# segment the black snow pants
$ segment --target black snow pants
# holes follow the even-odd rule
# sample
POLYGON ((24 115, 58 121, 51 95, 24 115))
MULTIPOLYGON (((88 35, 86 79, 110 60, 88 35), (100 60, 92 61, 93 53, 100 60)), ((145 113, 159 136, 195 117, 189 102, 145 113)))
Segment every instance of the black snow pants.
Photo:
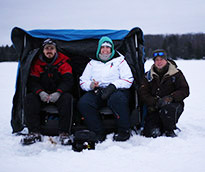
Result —
MULTIPOLYGON (((29 132, 40 132, 41 120, 41 113, 40 113, 42 106, 46 106, 47 103, 42 102, 40 99, 39 95, 36 95, 32 93, 30 93, 26 96, 24 105, 25 121, 27 128, 28 126, 29 132)), ((72 120, 72 110, 73 106, 72 102, 73 100, 72 95, 68 93, 63 93, 65 94, 62 94, 55 104, 57 107, 59 114, 59 133, 60 133, 64 132, 69 133, 70 131, 72 120)))
POLYGON ((162 107, 162 108, 153 112, 148 112, 145 118, 145 122, 144 133, 145 136, 149 136, 153 129, 159 128, 161 132, 174 130, 176 128, 176 124, 183 111, 183 105, 179 103, 172 103, 162 107))

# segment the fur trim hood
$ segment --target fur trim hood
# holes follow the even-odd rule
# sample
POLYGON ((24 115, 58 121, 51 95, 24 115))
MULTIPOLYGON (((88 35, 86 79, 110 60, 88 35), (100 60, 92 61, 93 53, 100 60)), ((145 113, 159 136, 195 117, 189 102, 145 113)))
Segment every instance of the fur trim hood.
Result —
MULTIPOLYGON (((177 73, 178 72, 180 71, 178 70, 176 65, 169 61, 168 60, 168 64, 169 66, 168 71, 163 75, 166 76, 171 76, 177 73)), ((150 81, 155 77, 153 76, 158 76, 158 75, 154 70, 154 63, 151 67, 151 69, 147 72, 146 79, 147 77, 148 81, 150 81)))

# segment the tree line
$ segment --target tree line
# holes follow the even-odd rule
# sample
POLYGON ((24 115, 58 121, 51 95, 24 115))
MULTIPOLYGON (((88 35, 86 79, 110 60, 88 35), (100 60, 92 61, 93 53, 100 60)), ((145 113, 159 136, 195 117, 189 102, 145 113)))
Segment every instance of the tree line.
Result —
POLYGON ((9 61, 18 61, 18 57, 14 47, 13 46, 9 46, 8 45, 4 46, 1 46, 0 49, 0 62, 9 61))
POLYGON ((205 59, 205 34, 203 33, 199 33, 195 34, 184 34, 178 35, 180 34, 160 35, 146 35, 144 36, 145 40, 145 56, 150 59, 152 55, 152 51, 156 49, 161 48, 166 50, 169 57, 173 59, 180 59, 178 58, 185 59, 205 59))
MULTIPOLYGON (((173 59, 205 59, 205 34, 203 33, 190 34, 192 33, 188 34, 174 34, 162 35, 164 34, 156 35, 146 35, 144 36, 145 44, 145 56, 147 59, 152 57, 152 51, 159 48, 165 49, 167 52, 169 57, 173 59)), ((0 62, 7 61, 18 61, 18 57, 14 48, 11 44, 11 46, 5 45, 7 46, 1 46, 0 49, 0 62)))

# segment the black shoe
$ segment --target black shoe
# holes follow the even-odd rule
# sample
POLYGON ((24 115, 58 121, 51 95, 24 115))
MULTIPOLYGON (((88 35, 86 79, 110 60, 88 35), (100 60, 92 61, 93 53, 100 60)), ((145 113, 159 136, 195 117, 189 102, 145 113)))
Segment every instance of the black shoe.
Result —
POLYGON ((61 145, 72 145, 72 140, 68 133, 63 133, 65 132, 59 134, 59 140, 61 143, 61 145))
POLYGON ((161 130, 160 132, 160 128, 153 128, 151 129, 145 129, 142 131, 142 135, 146 137, 151 137, 156 138, 162 135, 161 130))
POLYGON ((101 134, 96 134, 96 143, 102 143, 104 140, 105 142, 106 136, 107 135, 103 133, 101 134))
POLYGON ((25 136, 25 137, 21 139, 22 146, 23 145, 28 145, 33 144, 37 142, 41 142, 42 141, 42 137, 40 133, 36 133, 32 132, 26 135, 25 136))
POLYGON ((161 136, 161 132, 159 128, 155 128, 151 130, 151 137, 156 138, 160 136, 161 136))
POLYGON ((171 138, 176 137, 177 137, 177 136, 173 130, 168 130, 164 132, 165 134, 165 136, 169 137, 173 137, 171 138))
POLYGON ((122 131, 116 134, 114 134, 113 139, 115 141, 125 141, 129 139, 130 137, 130 131, 128 130, 124 131, 122 131))

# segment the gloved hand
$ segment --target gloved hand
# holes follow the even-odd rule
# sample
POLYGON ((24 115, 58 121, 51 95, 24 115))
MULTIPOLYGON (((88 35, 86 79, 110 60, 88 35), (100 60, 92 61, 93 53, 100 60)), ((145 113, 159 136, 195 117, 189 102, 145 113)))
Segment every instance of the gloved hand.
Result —
POLYGON ((94 92, 98 97, 100 95, 101 97, 103 89, 104 88, 95 87, 94 92))
POLYGON ((101 98, 104 100, 108 99, 111 94, 116 90, 116 88, 114 84, 110 84, 105 88, 103 89, 101 98))
POLYGON ((156 111, 157 111, 156 107, 152 106, 148 106, 147 109, 148 113, 152 113, 156 111))
POLYGON ((55 103, 59 98, 61 94, 59 92, 55 92, 49 95, 49 102, 55 103))
POLYGON ((171 103, 173 100, 174 99, 170 96, 166 96, 162 98, 159 98, 156 104, 157 108, 161 108, 166 105, 171 103))
POLYGON ((49 103, 49 96, 45 91, 41 91, 39 94, 41 101, 49 103))

